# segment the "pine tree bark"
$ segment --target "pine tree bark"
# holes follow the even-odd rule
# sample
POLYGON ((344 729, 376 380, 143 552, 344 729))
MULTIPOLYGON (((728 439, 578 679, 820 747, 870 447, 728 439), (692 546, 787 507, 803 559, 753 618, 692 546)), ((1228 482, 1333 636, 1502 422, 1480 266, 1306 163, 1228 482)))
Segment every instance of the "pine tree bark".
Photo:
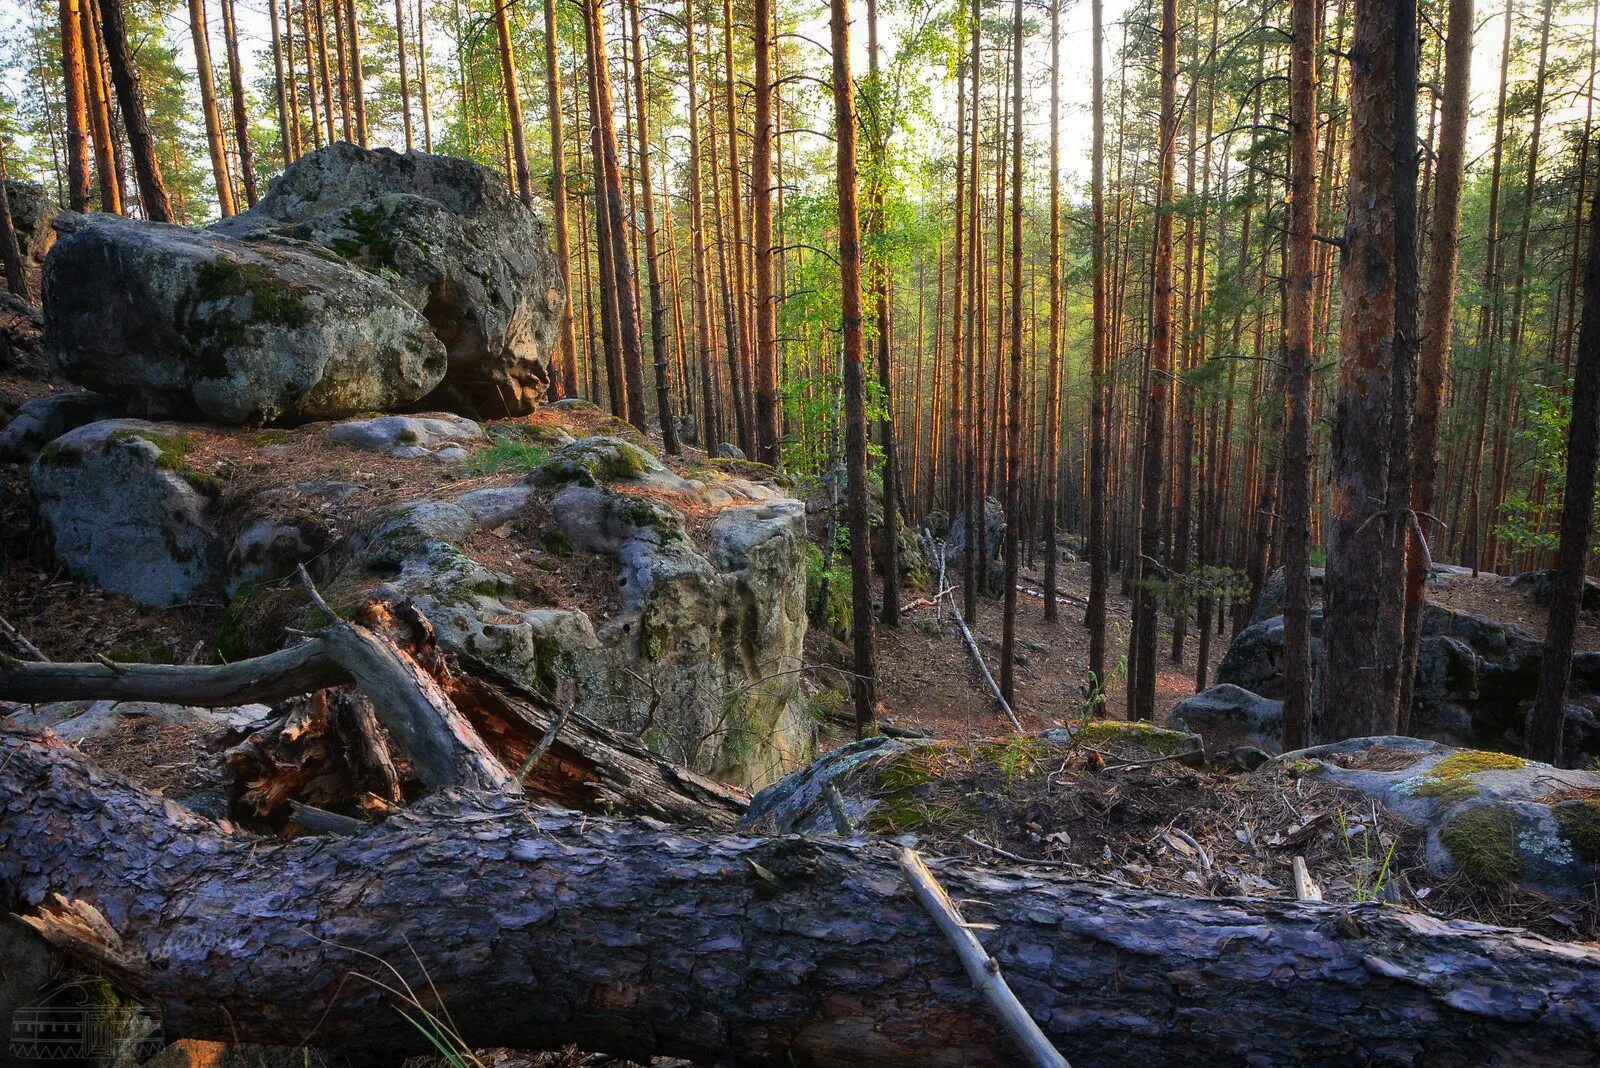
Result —
MULTIPOLYGON (((296 154, 295 139, 292 135, 290 114, 285 83, 284 45, 277 0, 268 0, 268 12, 271 25, 271 36, 274 73, 274 92, 279 131, 280 155, 285 168, 292 163, 296 154)), ((289 70, 292 77, 292 60, 289 70)))
MULTIPOLYGON (((422 1033, 397 1019, 391 989, 397 976, 473 1045, 555 1050, 571 1043, 643 1062, 658 1054, 737 1064, 848 1063, 868 1068, 998 1066, 1014 1058, 941 934, 903 885, 889 844, 683 831, 655 823, 532 808, 498 795, 450 794, 429 799, 354 837, 307 836, 284 843, 228 830, 94 767, 71 748, 11 732, 0 733, 0 895, 55 944, 160 1008, 168 1035, 298 1046, 315 1020, 314 1042, 367 1065, 433 1052, 422 1033), (71 921, 97 915, 105 926, 71 921)), ((1168 895, 1029 869, 980 869, 944 862, 938 878, 983 931, 985 946, 1052 1042, 1081 1062, 1115 1068, 1167 1063, 1515 1063, 1536 1067, 1575 1063, 1600 1042, 1600 950, 1497 928, 1449 924, 1410 910, 1168 895), (1131 1017, 1174 1021, 1160 1028, 1128 1027, 1131 1017)))
POLYGON ((350 86, 353 108, 353 117, 357 144, 364 148, 369 147, 369 134, 366 114, 364 73, 361 42, 361 30, 358 6, 358 0, 344 0, 344 11, 350 48, 349 64, 350 86))
POLYGON ((100 211, 120 215, 123 209, 122 182, 108 99, 109 88, 103 61, 94 0, 80 0, 75 6, 78 13, 81 38, 85 53, 85 70, 91 127, 100 192, 100 211))
POLYGON ((705 239, 705 225, 700 151, 701 147, 693 0, 684 0, 685 46, 687 58, 686 71, 689 135, 689 154, 688 193, 691 206, 693 309, 702 397, 703 445, 709 454, 723 438, 719 387, 713 345, 713 336, 705 239))
POLYGON ((857 136, 853 78, 851 73, 849 0, 830 0, 835 129, 841 299, 841 359, 845 412, 845 451, 851 550, 853 675, 851 680, 858 738, 875 721, 876 687, 867 468, 867 428, 862 319, 860 226, 857 202, 857 136))
POLYGON ((773 116, 774 76, 772 66, 773 30, 771 0, 754 0, 754 136, 752 144, 752 218, 754 249, 755 328, 755 459, 776 467, 781 463, 780 442, 779 364, 773 255, 773 153, 775 126, 773 116))
POLYGON ((1050 91, 1049 261, 1048 272, 1049 295, 1048 358, 1043 434, 1044 490, 1042 506, 1044 554, 1043 573, 1044 619, 1054 622, 1058 617, 1057 594, 1057 568, 1058 564, 1057 523, 1060 464, 1056 460, 1060 447, 1059 419, 1061 382, 1062 310, 1060 169, 1060 19, 1062 0, 1051 0, 1050 11, 1051 86, 1050 91))
POLYGON ((512 143, 516 190, 519 197, 525 205, 532 205, 532 190, 524 135, 522 106, 509 20, 509 0, 491 0, 494 4, 496 27, 500 58, 503 94, 512 143))
POLYGON ((253 207, 259 198, 251 142, 234 6, 234 0, 220 0, 225 42, 225 50, 228 62, 231 104, 235 135, 235 147, 240 169, 240 176, 247 206, 253 207))
MULTIPOLYGON (((880 619, 887 626, 898 626, 900 619, 899 584, 899 504, 901 493, 897 462, 891 358, 893 326, 889 297, 889 269, 881 250, 873 259, 870 268, 876 324, 875 359, 882 404, 879 431, 882 451, 883 521, 882 546, 883 592, 880 619)), ((877 0, 867 0, 869 76, 882 112, 875 116, 869 141, 872 168, 869 229, 875 239, 882 237, 886 225, 884 191, 888 141, 893 131, 880 72, 877 0)))
POLYGON ((1106 607, 1110 566, 1108 539, 1108 396, 1109 390, 1108 301, 1106 269, 1105 164, 1103 0, 1091 0, 1092 57, 1091 236, 1092 302, 1089 526, 1088 543, 1090 586, 1085 622, 1089 632, 1089 668, 1092 686, 1103 690, 1106 684, 1106 607))
POLYGON ((1159 586, 1166 578, 1161 569, 1162 511, 1165 437, 1173 345, 1173 222, 1170 207, 1173 201, 1176 139, 1177 0, 1163 0, 1161 23, 1161 101, 1158 155, 1158 184, 1155 225, 1150 346, 1150 372, 1145 401, 1137 573, 1130 669, 1130 718, 1148 720, 1154 717, 1156 661, 1156 625, 1161 600, 1159 586))
POLYGON ((666 330, 666 312, 660 275, 659 238, 656 223, 655 198, 651 169, 649 124, 638 0, 629 0, 635 73, 634 85, 637 117, 637 164, 644 217, 647 277, 649 288, 651 341, 655 375, 657 410, 664 450, 668 456, 680 453, 675 417, 672 408, 666 330))
MULTIPOLYGON (((585 7, 590 29, 598 112, 598 154, 604 181, 603 190, 607 200, 608 234, 611 244, 611 264, 615 288, 621 357, 626 391, 626 419, 642 433, 647 432, 643 364, 638 327, 636 287, 626 228, 627 213, 624 202, 613 96, 605 40, 601 0, 586 0, 585 7)), ((525 170, 526 159, 519 161, 519 169, 525 170)))
POLYGON ((1393 143, 1397 94, 1394 37, 1400 31, 1391 2, 1357 5, 1351 45, 1351 139, 1348 177, 1338 381, 1333 428, 1324 644, 1326 662, 1322 677, 1322 738, 1332 740, 1383 733, 1394 714, 1395 693, 1392 672, 1386 679, 1378 667, 1394 656, 1381 643, 1400 636, 1384 632, 1385 601, 1400 593, 1383 585, 1390 572, 1388 525, 1391 425, 1395 413, 1396 335, 1396 197, 1393 143))
MULTIPOLYGON (((415 148, 413 123, 411 109, 411 98, 409 68, 406 46, 406 22, 402 0, 394 0, 398 76, 405 148, 409 152, 415 148)), ((353 5, 357 0, 348 0, 353 5)))
POLYGON ((161 168, 143 100, 139 72, 129 44, 121 0, 98 0, 107 55, 133 162, 142 208, 147 219, 157 222, 174 222, 172 205, 163 181, 161 168))
POLYGON ((1597 466, 1600 462, 1600 225, 1600 189, 1591 213, 1591 228, 1584 282, 1584 304, 1577 351, 1567 443, 1567 461, 1558 553, 1539 684, 1527 724, 1528 756, 1555 765, 1562 760, 1566 697, 1578 619, 1581 609, 1593 527, 1597 466))
POLYGON ((208 147, 220 212, 225 218, 236 214, 234 194, 227 156, 225 136, 216 91, 216 85, 209 45, 209 32, 203 0, 189 0, 189 15, 208 147))
POLYGON ((7 290, 11 294, 24 300, 29 300, 26 277, 19 240, 17 235, 9 202, 9 191, 6 183, 8 178, 5 147, 0 143, 0 265, 3 269, 7 290))
POLYGON ((1022 186, 1023 0, 1015 0, 1013 8, 1012 66, 1010 290, 1011 296, 1009 373, 1004 446, 1008 516, 1003 549, 1004 582, 1000 682, 1001 695, 1009 705, 1015 705, 1015 665, 1016 619, 1020 532, 1024 526, 1022 453, 1023 387, 1022 186))
POLYGON ((85 67, 85 52, 79 8, 80 0, 59 0, 59 26, 64 86, 63 101, 65 113, 68 207, 77 212, 88 212, 91 192, 89 137, 89 113, 85 67))
POLYGON ((1318 203, 1316 144, 1317 120, 1317 52, 1322 10, 1321 0, 1294 0, 1291 10, 1289 189, 1289 223, 1286 264, 1286 304, 1285 431, 1282 485, 1282 529, 1285 578, 1284 614, 1285 648, 1284 748, 1290 750, 1305 748, 1312 743, 1312 676, 1310 618, 1310 482, 1311 385, 1313 358, 1314 235, 1318 203))
MULTIPOLYGON (((546 84, 552 161, 550 187, 552 207, 551 227, 554 232, 556 257, 566 300, 563 305, 558 329, 561 358, 562 392, 564 397, 573 398, 579 396, 574 317, 575 292, 572 285, 562 102, 562 91, 558 51, 558 28, 555 0, 543 0, 545 36, 546 84)), ((426 56, 420 58, 424 75, 424 105, 425 125, 427 112, 425 80, 426 56)))

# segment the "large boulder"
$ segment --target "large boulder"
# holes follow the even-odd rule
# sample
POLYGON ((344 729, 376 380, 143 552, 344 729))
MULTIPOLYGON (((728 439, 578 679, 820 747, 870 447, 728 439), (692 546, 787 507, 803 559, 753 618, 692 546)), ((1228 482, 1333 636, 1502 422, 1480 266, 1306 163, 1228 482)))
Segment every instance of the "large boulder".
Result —
POLYGON ((1360 792, 1424 831, 1428 868, 1439 877, 1457 875, 1490 890, 1516 886, 1565 901, 1593 901, 1600 868, 1600 773, 1555 768, 1504 753, 1464 749, 1413 738, 1380 737, 1349 740, 1281 756, 1270 768, 1292 763, 1300 771, 1360 792))
POLYGON ((72 381, 126 401, 136 415, 203 418, 231 425, 308 421, 412 404, 430 392, 445 375, 445 350, 419 312, 374 276, 305 245, 243 241, 179 227, 96 214, 63 236, 47 259, 44 274, 46 348, 52 360, 72 381))
POLYGON ((146 605, 167 606, 190 599, 212 579, 209 555, 213 534, 215 490, 210 481, 190 470, 185 461, 188 444, 180 429, 133 420, 108 420, 87 425, 59 437, 40 452, 31 469, 32 488, 57 555, 73 574, 102 588, 121 592, 146 605))
POLYGON ((414 151, 403 154, 339 143, 304 156, 285 171, 253 209, 212 226, 212 232, 250 239, 281 237, 311 242, 383 280, 393 292, 423 314, 448 355, 448 371, 425 405, 486 418, 530 412, 548 392, 550 356, 565 298, 544 217, 509 194, 500 175, 469 161, 414 151))

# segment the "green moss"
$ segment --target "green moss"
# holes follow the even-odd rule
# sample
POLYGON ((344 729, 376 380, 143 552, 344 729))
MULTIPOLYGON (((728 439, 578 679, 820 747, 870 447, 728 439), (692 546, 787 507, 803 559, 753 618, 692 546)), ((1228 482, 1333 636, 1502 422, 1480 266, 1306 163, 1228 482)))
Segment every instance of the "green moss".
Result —
POLYGON ((620 494, 617 500, 618 516, 635 529, 657 531, 661 536, 662 542, 684 539, 685 533, 682 516, 674 510, 641 498, 620 494))
POLYGON ((44 446, 38 454, 37 462, 42 466, 51 467, 71 466, 81 460, 81 453, 69 446, 65 446, 56 441, 52 441, 44 446))
POLYGON ((884 762, 877 771, 876 786, 879 791, 890 793, 910 790, 938 779, 943 772, 945 748, 935 743, 911 748, 884 762))
POLYGON ((260 327, 279 326, 294 328, 305 325, 311 317, 301 297, 264 265, 220 255, 213 261, 198 265, 187 333, 197 352, 203 377, 223 377, 229 370, 223 355, 228 349, 253 339, 260 327), (212 304, 203 313, 198 310, 201 304, 212 304), (249 298, 247 303, 236 298, 249 298))
POLYGON ((1436 763, 1411 791, 1412 796, 1437 799, 1449 804, 1470 799, 1478 795, 1478 788, 1469 778, 1476 773, 1493 770, 1516 770, 1527 766, 1527 761, 1522 758, 1503 753, 1487 751, 1464 751, 1450 756, 1436 763))
POLYGON ((362 266, 372 268, 393 267, 398 246, 389 234, 386 215, 381 208, 369 208, 358 206, 349 208, 344 215, 343 223, 350 236, 342 236, 330 241, 330 249, 345 259, 358 262, 362 266))
POLYGON ((1575 853, 1591 864, 1600 864, 1600 800, 1578 799, 1560 802, 1552 808, 1552 813, 1572 846, 1575 853))
POLYGON ((1098 720, 1085 725, 1073 733, 1073 741, 1095 749, 1108 749, 1120 753, 1133 750, 1153 756, 1170 756, 1188 752, 1195 748, 1194 738, 1186 733, 1157 727, 1147 723, 1098 720))
POLYGON ((1035 735, 1013 735, 1007 738, 981 746, 977 752, 982 758, 996 766, 1003 773, 1008 786, 1020 779, 1028 778, 1045 766, 1044 759, 1049 751, 1049 745, 1042 737, 1035 735))
POLYGON ((538 536, 541 546, 548 552, 556 557, 567 558, 573 554, 574 549, 570 540, 560 528, 552 526, 547 526, 540 529, 538 536))
POLYGON ((1481 805, 1458 815, 1440 833, 1440 841, 1465 877, 1483 886, 1503 886, 1516 882, 1524 874, 1524 862, 1517 843, 1517 821, 1515 812, 1505 805, 1481 805))

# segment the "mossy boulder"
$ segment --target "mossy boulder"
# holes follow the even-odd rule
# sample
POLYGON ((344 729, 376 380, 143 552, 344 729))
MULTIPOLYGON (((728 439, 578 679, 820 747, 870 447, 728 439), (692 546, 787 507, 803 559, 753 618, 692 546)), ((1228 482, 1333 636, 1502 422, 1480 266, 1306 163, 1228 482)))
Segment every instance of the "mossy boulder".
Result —
POLYGON ((425 318, 432 334, 443 344, 448 365, 425 405, 480 417, 499 417, 529 412, 545 398, 550 380, 550 358, 566 297, 542 211, 525 205, 507 191, 501 175, 467 160, 416 151, 402 153, 339 143, 306 155, 287 168, 253 209, 212 226, 212 232, 242 237, 301 240, 377 280, 425 318))
POLYGON ((70 430, 120 414, 111 399, 85 391, 69 391, 27 401, 18 407, 0 434, 0 461, 31 461, 46 444, 70 430))
POLYGON ((101 588, 121 592, 146 605, 165 606, 191 599, 212 582, 217 490, 214 479, 191 468, 188 461, 189 442, 180 428, 132 420, 105 420, 72 430, 44 446, 29 475, 38 507, 57 556, 76 576, 101 588))
POLYGON ((1570 902, 1593 899, 1600 868, 1600 773, 1555 768, 1502 752, 1459 749, 1436 742, 1409 738, 1377 737, 1335 743, 1280 756, 1269 767, 1291 765, 1298 770, 1356 790, 1425 831, 1428 866, 1439 877, 1459 875, 1476 884, 1491 887, 1518 887, 1570 902))
POLYGON ((446 460, 464 460, 469 450, 487 441, 483 428, 473 420, 447 413, 436 413, 424 415, 394 415, 342 422, 328 428, 327 437, 334 442, 372 451, 383 452, 399 458, 434 458, 446 460))
POLYGON ((199 418, 232 425, 328 419, 411 404, 435 388, 445 372, 445 349, 419 312, 368 273, 291 244, 240 241, 214 233, 97 214, 60 239, 46 260, 43 275, 46 351, 58 369, 77 384, 123 400, 136 415, 199 418))

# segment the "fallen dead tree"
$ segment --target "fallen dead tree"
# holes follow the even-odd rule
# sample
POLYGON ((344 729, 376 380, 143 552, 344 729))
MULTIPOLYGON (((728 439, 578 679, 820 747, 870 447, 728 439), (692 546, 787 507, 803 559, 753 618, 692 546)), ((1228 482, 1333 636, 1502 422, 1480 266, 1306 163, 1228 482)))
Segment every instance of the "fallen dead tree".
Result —
MULTIPOLYGON (((743 813, 747 801, 740 792, 657 757, 642 744, 573 713, 557 711, 547 700, 479 664, 480 673, 451 671, 424 617, 408 606, 392 607, 381 601, 367 604, 353 621, 337 620, 329 610, 329 625, 286 650, 225 665, 168 665, 31 662, 0 656, 0 700, 31 703, 73 700, 141 700, 210 708, 272 702, 346 684, 360 689, 424 788, 456 787, 535 796, 580 810, 622 812, 693 825, 731 827, 743 813), (535 747, 558 726, 539 759, 519 774, 535 747)), ((256 773, 250 790, 279 803, 290 798, 297 782, 267 783, 256 773)), ((301 748, 307 743, 305 718, 290 712, 276 727, 301 748)), ((301 780, 316 777, 318 768, 297 766, 292 773, 301 780)), ((271 731, 251 744, 257 752, 272 748, 271 731)), ((271 767, 271 759, 249 759, 251 770, 271 767)), ((383 763, 387 757, 368 755, 365 764, 383 763)), ((307 590, 319 605, 323 602, 307 581, 307 590)), ((318 723, 330 728, 334 719, 323 716, 318 723)), ((372 740, 370 728, 357 734, 372 740)))
MULTIPOLYGON (((169 1035, 332 1046, 370 1064, 425 1051, 424 1040, 394 1014, 391 995, 361 975, 395 986, 400 978, 427 1003, 436 991, 458 1030, 473 1044, 548 1049, 567 1043, 642 1059, 654 1053, 744 1064, 993 1065, 1012 1058, 946 941, 903 884, 892 848, 876 842, 732 837, 530 808, 513 796, 445 791, 355 837, 268 841, 232 833, 91 766, 75 750, 31 736, 0 730, 0 894, 57 945, 114 973, 161 1009, 169 1035)), ((1376 905, 1348 910, 1293 902, 1186 898, 1018 868, 984 871, 945 864, 938 875, 982 940, 1049 1039, 1079 1063, 1101 1066, 1191 1062, 1589 1065, 1600 1045, 1600 950, 1376 905)))

